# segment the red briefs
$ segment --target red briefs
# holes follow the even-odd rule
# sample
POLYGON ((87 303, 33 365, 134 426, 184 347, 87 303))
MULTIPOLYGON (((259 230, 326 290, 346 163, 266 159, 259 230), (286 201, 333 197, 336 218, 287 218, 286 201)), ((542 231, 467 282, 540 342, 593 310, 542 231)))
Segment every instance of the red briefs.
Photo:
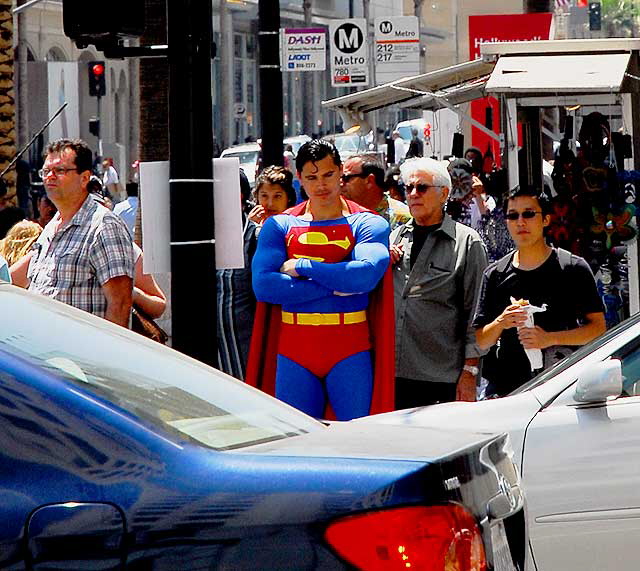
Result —
POLYGON ((362 322, 346 325, 302 325, 281 323, 278 353, 307 369, 318 378, 324 378, 333 368, 339 362, 355 354, 371 349, 370 332, 367 320, 362 322))

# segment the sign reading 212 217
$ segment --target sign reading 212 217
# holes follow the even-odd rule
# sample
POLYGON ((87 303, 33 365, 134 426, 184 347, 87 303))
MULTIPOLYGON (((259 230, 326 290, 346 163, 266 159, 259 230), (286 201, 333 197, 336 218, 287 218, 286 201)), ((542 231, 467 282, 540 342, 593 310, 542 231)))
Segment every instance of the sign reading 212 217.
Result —
POLYGON ((308 28, 306 29, 280 29, 281 47, 281 71, 322 71, 326 69, 326 30, 322 28, 308 28))

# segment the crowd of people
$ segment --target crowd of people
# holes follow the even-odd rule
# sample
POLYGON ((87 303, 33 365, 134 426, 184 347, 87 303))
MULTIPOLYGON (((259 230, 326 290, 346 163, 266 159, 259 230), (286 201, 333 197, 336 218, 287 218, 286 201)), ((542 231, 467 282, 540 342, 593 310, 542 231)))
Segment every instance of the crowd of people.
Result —
POLYGON ((234 299, 228 290, 218 289, 219 306, 228 309, 219 318, 219 331, 235 332, 237 366, 226 371, 313 415, 345 419, 380 411, 426 405, 437 402, 504 396, 540 371, 604 331, 603 307, 590 269, 583 259, 547 244, 544 231, 550 224, 550 207, 542 189, 514 188, 509 193, 492 190, 483 164, 487 160, 478 149, 468 148, 464 157, 446 162, 414 155, 388 170, 376 157, 366 153, 349 157, 343 164, 336 149, 328 141, 311 141, 298 150, 296 172, 309 200, 295 206, 287 168, 271 167, 256 181, 255 205, 247 204, 247 225, 253 223, 255 229, 245 233, 248 268, 242 271, 244 302, 241 320, 234 320, 234 299), (251 336, 249 315, 255 315, 251 336), (540 352, 542 361, 529 357, 540 352))
MULTIPOLYGON (((269 166, 260 172, 253 192, 245 175, 240 171, 245 268, 217 271, 219 368, 313 416, 345 420, 383 411, 449 401, 503 396, 605 330, 604 309, 590 268, 582 258, 548 244, 544 234, 550 223, 550 205, 541 189, 517 187, 507 192, 490 191, 482 152, 470 147, 463 157, 444 162, 425 157, 417 146, 390 168, 368 152, 352 156, 343 163, 336 147, 327 140, 310 140, 299 149, 294 166, 269 166), (292 169, 307 199, 298 202, 292 169)), ((163 313, 167 300, 153 278, 142 271, 142 251, 131 241, 137 203, 137 184, 127 185, 127 198, 103 192, 111 179, 108 164, 102 181, 92 175, 92 152, 84 142, 63 139, 49 144, 41 173, 48 201, 57 210, 47 222, 38 217, 48 209, 44 203, 36 221, 17 223, 0 243, 0 278, 129 327, 133 307, 153 318, 163 313), (96 182, 103 191, 90 191, 96 182)))

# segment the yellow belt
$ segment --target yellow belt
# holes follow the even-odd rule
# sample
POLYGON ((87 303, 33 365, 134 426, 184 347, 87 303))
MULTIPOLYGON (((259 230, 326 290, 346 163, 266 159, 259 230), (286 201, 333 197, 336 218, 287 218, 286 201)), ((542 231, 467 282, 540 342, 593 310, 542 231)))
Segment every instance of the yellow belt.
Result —
POLYGON ((366 321, 366 310, 343 313, 295 313, 282 311, 282 322, 287 324, 308 325, 312 325, 316 326, 323 325, 345 325, 361 323, 366 321))

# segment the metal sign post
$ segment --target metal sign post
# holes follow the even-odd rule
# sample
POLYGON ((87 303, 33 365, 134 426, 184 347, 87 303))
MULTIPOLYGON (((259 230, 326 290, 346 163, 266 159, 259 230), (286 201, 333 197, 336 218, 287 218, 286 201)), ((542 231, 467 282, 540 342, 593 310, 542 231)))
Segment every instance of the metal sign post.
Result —
POLYGON ((194 0, 171 0, 168 5, 169 71, 170 225, 171 247, 172 327, 173 347, 201 361, 215 366, 217 362, 217 336, 213 170, 212 164, 213 148, 211 84, 212 7, 211 3, 194 0))

